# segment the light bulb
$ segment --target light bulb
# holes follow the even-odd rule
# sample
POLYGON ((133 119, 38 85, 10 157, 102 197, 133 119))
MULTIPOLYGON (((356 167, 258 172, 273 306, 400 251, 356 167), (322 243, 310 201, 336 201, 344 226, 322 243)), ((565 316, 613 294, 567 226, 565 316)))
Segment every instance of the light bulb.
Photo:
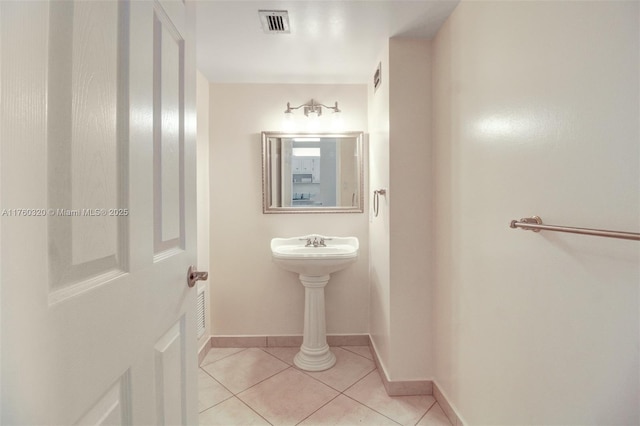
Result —
POLYGON ((319 125, 319 118, 317 113, 313 112, 309 112, 308 114, 308 118, 307 127, 309 131, 315 131, 318 129, 319 125))
POLYGON ((294 130, 295 125, 293 113, 291 112, 285 112, 282 124, 282 127, 284 131, 290 131, 294 130))
POLYGON ((343 120, 342 115, 340 111, 337 111, 331 114, 331 125, 332 129, 337 130, 341 130, 343 126, 343 120))

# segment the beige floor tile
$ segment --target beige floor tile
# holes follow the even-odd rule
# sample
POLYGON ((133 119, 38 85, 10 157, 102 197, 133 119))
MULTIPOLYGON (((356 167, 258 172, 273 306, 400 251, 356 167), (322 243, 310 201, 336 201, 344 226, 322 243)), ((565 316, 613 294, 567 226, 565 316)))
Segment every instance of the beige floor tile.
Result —
POLYGON ((368 359, 373 360, 373 357, 370 348, 367 346, 342 346, 342 348, 358 354, 368 359))
POLYGON ((201 367, 219 382, 232 392, 236 394, 289 367, 290 366, 258 348, 249 348, 215 362, 201 367))
POLYGON ((262 349, 267 352, 290 365, 293 365, 293 360, 295 356, 299 351, 299 347, 268 347, 262 349))
POLYGON ((415 425, 427 411, 435 401, 432 395, 406 396, 391 397, 387 395, 377 370, 375 370, 343 393, 348 396, 356 400, 370 408, 404 425, 415 425))
POLYGON ((450 422, 446 415, 438 403, 436 402, 432 407, 420 421, 416 426, 451 426, 450 422))
POLYGON ((272 424, 279 425, 292 425, 296 424, 324 405, 339 394, 334 390, 292 367, 282 372, 237 395, 243 401, 272 424))
POLYGON ((222 426, 239 425, 245 426, 254 425, 269 425, 269 423, 248 407, 235 396, 199 414, 199 426, 211 426, 218 425, 222 426))
POLYGON ((200 365, 201 367, 219 360, 244 350, 247 348, 211 348, 200 365))
POLYGON ((336 364, 331 368, 327 370, 318 372, 304 372, 307 374, 319 380, 337 390, 342 392, 349 387, 365 376, 375 368, 374 362, 352 352, 337 347, 331 348, 336 357, 336 364))
POLYGON ((399 425, 396 422, 376 412, 354 400, 343 395, 339 396, 321 408, 303 421, 300 425, 339 425, 343 426, 358 425, 374 425, 378 426, 389 425, 399 425))
POLYGON ((232 396, 232 394, 203 370, 199 368, 198 375, 198 403, 199 413, 211 407, 232 396))

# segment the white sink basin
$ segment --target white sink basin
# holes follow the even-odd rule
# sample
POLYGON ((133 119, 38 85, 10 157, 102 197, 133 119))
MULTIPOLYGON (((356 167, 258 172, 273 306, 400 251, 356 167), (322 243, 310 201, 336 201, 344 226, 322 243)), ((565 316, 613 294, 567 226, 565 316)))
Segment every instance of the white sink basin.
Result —
POLYGON ((282 238, 275 238, 271 240, 271 248, 273 261, 282 268, 288 271, 308 276, 324 276, 344 269, 356 261, 358 256, 359 242, 356 237, 330 237, 315 234, 302 237, 282 238))

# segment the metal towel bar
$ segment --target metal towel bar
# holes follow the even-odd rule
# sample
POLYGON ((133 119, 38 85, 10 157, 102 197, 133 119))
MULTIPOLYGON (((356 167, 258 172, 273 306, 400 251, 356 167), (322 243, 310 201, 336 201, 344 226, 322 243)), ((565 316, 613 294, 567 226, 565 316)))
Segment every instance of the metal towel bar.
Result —
POLYGON ((374 190, 373 201, 374 218, 375 217, 377 217, 379 213, 379 196, 382 195, 386 195, 386 190, 384 189, 377 189, 379 190, 374 190))
POLYGON ((640 233, 614 231, 606 230, 582 228, 548 225, 543 224, 542 219, 536 215, 529 218, 525 218, 518 220, 512 220, 510 226, 512 228, 519 228, 525 230, 530 230, 536 232, 543 230, 589 235, 640 241, 640 233))

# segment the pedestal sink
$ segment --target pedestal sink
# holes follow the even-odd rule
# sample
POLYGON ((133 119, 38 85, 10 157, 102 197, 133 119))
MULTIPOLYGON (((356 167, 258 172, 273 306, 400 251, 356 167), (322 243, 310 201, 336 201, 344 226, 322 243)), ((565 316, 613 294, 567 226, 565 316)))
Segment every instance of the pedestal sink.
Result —
POLYGON ((357 260, 359 244, 357 237, 329 237, 316 234, 306 236, 287 238, 275 238, 271 240, 272 259, 280 267, 288 271, 299 274, 299 278, 305 289, 305 303, 303 344, 294 359, 294 364, 301 369, 308 371, 321 371, 332 367, 336 360, 335 356, 330 350, 326 340, 326 330, 324 296, 324 289, 330 278, 330 274, 346 268, 357 260))

